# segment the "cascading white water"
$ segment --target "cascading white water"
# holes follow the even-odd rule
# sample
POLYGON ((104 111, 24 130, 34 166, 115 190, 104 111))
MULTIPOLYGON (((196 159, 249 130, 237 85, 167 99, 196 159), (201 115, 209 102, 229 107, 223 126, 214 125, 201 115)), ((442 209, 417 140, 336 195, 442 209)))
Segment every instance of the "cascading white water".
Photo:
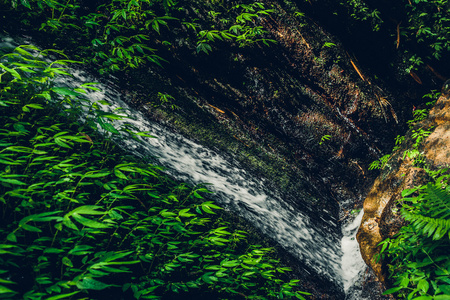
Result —
MULTIPOLYGON (((158 138, 141 138, 140 142, 125 138, 120 141, 128 150, 138 155, 147 157, 153 156, 157 164, 165 167, 170 174, 179 180, 194 184, 207 183, 214 184, 209 188, 216 192, 216 201, 229 210, 241 216, 249 221, 266 235, 272 238, 293 255, 320 274, 341 285, 344 290, 348 290, 364 268, 354 237, 355 231, 361 219, 359 215, 348 227, 343 228, 344 239, 340 240, 335 229, 340 225, 322 219, 323 226, 316 226, 307 215, 288 204, 275 194, 266 190, 265 181, 254 178, 234 161, 168 130, 160 125, 150 122, 139 112, 131 109, 121 99, 121 94, 111 84, 99 86, 102 91, 90 91, 86 97, 91 101, 107 100, 111 105, 103 107, 107 110, 116 110, 121 107, 123 112, 133 118, 116 122, 130 123, 141 130, 149 132, 158 138)), ((70 79, 64 78, 57 79, 57 84, 72 87, 78 87, 82 83, 94 81, 87 74, 78 70, 71 70, 74 77, 70 79)), ((13 46, 12 40, 7 43, 0 43, 0 47, 9 44, 13 46)))
POLYGON ((364 212, 362 209, 357 216, 348 224, 342 228, 343 236, 341 243, 341 247, 343 254, 341 260, 342 261, 341 266, 342 266, 341 273, 342 280, 344 287, 344 291, 347 292, 352 286, 361 276, 366 267, 365 263, 362 258, 360 253, 359 246, 356 240, 356 235, 360 224, 363 217, 364 212))
MULTIPOLYGON (((120 95, 111 85, 97 92, 90 92, 88 98, 92 101, 107 100, 112 104, 103 108, 114 111, 120 108, 133 118, 117 122, 130 123, 141 130, 149 132, 157 138, 145 138, 139 143, 131 138, 120 140, 127 149, 138 155, 145 156, 153 156, 158 164, 166 167, 169 173, 180 180, 194 184, 205 183, 214 184, 209 188, 216 192, 216 200, 223 206, 246 219, 268 236, 272 238, 292 254, 319 273, 342 285, 345 291, 355 282, 365 265, 359 253, 359 249, 355 237, 357 228, 362 217, 362 213, 349 225, 342 229, 343 237, 341 241, 334 232, 338 224, 323 220, 324 227, 319 228, 313 224, 308 216, 288 204, 273 193, 266 191, 264 180, 255 179, 236 162, 168 130, 160 125, 150 122, 139 112, 131 109, 120 99, 120 95)), ((74 71, 75 78, 69 81, 66 80, 60 84, 75 86, 82 82, 91 81, 83 72, 74 71)))

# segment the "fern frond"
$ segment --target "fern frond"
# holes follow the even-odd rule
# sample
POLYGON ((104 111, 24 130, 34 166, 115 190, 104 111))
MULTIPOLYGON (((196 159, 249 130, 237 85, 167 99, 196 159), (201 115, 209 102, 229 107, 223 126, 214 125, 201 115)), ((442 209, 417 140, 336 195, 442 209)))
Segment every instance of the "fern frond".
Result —
POLYGON ((435 217, 442 218, 448 218, 450 215, 450 194, 446 190, 439 188, 434 185, 428 185, 424 192, 426 192, 429 196, 424 198, 427 202, 425 206, 426 209, 431 209, 432 211, 431 217, 435 217))
POLYGON ((438 240, 448 234, 450 240, 450 219, 442 219, 423 216, 419 214, 415 214, 408 211, 403 211, 402 215, 405 219, 405 220, 409 221, 419 234, 425 235, 429 237, 433 236, 433 240, 438 240))
POLYGON ((412 206, 405 205, 401 215, 408 221, 409 221, 419 235, 420 234, 429 237, 433 236, 433 240, 439 240, 448 234, 450 240, 450 193, 436 184, 428 183, 416 198, 404 198, 405 201, 412 202, 412 206))

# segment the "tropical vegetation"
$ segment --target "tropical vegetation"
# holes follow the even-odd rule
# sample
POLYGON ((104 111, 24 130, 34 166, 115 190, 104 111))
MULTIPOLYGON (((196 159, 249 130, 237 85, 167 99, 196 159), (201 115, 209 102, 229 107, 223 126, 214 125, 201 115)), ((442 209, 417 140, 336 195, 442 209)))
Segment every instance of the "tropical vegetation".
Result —
POLYGON ((50 56, 61 56, 60 50, 41 50, 33 46, 23 45, 6 51, 0 58, 0 165, 0 298, 5 299, 174 299, 178 297, 230 299, 244 297, 250 299, 291 298, 304 299, 302 295, 308 294, 298 290, 298 280, 290 279, 285 275, 290 269, 281 265, 272 248, 248 242, 248 234, 234 227, 217 213, 221 208, 204 197, 209 193, 205 186, 192 187, 176 182, 162 172, 162 168, 142 161, 120 149, 113 140, 125 135, 133 137, 152 137, 146 132, 136 132, 127 123, 118 129, 112 121, 127 118, 121 111, 105 112, 100 107, 110 105, 104 100, 92 103, 88 100, 87 94, 98 89, 94 83, 87 82, 74 89, 54 84, 56 76, 70 76, 71 70, 68 65, 76 62, 67 59, 51 60, 50 56))
MULTIPOLYGON (((22 46, 3 52, 0 61, 0 258, 0 299, 90 299, 110 297, 132 297, 139 299, 180 298, 188 295, 200 298, 302 298, 305 293, 298 291, 297 282, 284 274, 290 269, 281 265, 271 248, 252 243, 248 234, 234 227, 222 217, 219 206, 210 201, 206 185, 193 187, 173 180, 159 167, 140 160, 119 148, 114 141, 121 136, 150 137, 151 133, 137 132, 130 126, 116 128, 113 121, 128 118, 123 112, 105 112, 100 107, 110 105, 105 101, 91 103, 85 95, 99 88, 89 81, 74 89, 54 85, 55 76, 70 76, 69 64, 77 64, 58 50, 41 50, 31 46, 22 46)), ((247 1, 193 0, 188 2, 169 0, 113 0, 107 1, 69 0, 61 2, 54 0, 0 0, 0 10, 4 12, 5 28, 24 28, 31 34, 43 37, 47 45, 63 50, 69 57, 102 74, 140 67, 147 63, 164 66, 166 59, 162 53, 170 54, 174 41, 187 45, 197 56, 206 55, 225 47, 268 47, 276 41, 264 28, 263 22, 277 12, 270 1, 247 1)), ((382 253, 388 262, 395 288, 386 291, 404 299, 450 299, 450 261, 448 253, 450 235, 448 174, 446 170, 428 171, 431 179, 426 185, 403 192, 401 215, 410 223, 401 229, 397 237, 382 242, 382 253)), ((422 84, 415 72, 429 62, 448 59, 450 50, 449 0, 418 0, 390 1, 346 0, 338 3, 356 24, 369 24, 374 32, 388 30, 393 46, 401 51, 405 72, 422 84), (395 29, 386 30, 385 23, 396 22, 395 29)), ((403 155, 415 160, 416 165, 427 168, 419 152, 420 143, 433 129, 414 126, 427 115, 426 109, 413 110, 414 118, 410 123, 414 143, 403 155)), ((392 155, 388 154, 372 164, 370 169, 379 169, 387 166, 392 155)), ((172 102, 173 97, 163 91, 157 91, 161 105, 172 102)), ((296 1, 305 11, 317 0, 296 1)), ((400 135, 396 140, 397 151, 405 138, 400 135)), ((331 49, 337 45, 327 41, 322 47, 331 49)), ((296 11, 294 17, 307 18, 304 12, 296 11)), ((320 144, 330 139, 331 135, 323 135, 320 144)), ((278 1, 293 5, 291 0, 278 1)))

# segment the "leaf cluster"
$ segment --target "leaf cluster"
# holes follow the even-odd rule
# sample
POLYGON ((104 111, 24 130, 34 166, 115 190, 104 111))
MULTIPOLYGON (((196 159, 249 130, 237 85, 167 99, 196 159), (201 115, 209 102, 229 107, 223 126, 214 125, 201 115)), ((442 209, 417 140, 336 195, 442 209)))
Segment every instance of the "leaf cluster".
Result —
MULTIPOLYGON (((90 104, 86 96, 89 90, 96 89, 94 83, 86 83, 75 89, 53 85, 54 77, 71 74, 66 60, 51 62, 44 59, 46 52, 30 46, 22 46, 4 55, 0 59, 0 299, 99 299, 120 297, 140 299, 172 298, 176 295, 190 297, 194 295, 220 299, 229 299, 245 297, 249 299, 296 298, 303 299, 304 292, 298 290, 298 280, 287 280, 285 275, 290 269, 282 266, 273 254, 273 249, 247 243, 247 233, 238 230, 215 214, 221 208, 203 197, 208 191, 205 186, 192 187, 175 182, 154 165, 142 162, 120 150, 113 142, 115 136, 119 137, 130 133, 124 128, 116 128, 113 121, 126 116, 102 112, 99 105, 106 102, 90 104), (103 130, 104 135, 99 134, 98 127, 103 130)), ((136 133, 137 136, 149 136, 144 133, 136 133)))
POLYGON ((178 3, 172 0, 119 0, 101 1, 100 5, 88 8, 82 0, 70 0, 62 2, 55 0, 10 0, 0 4, 0 8, 19 12, 21 21, 24 25, 32 27, 36 23, 40 24, 40 31, 45 32, 49 37, 77 49, 79 57, 86 61, 100 65, 100 73, 117 71, 129 68, 136 68, 148 62, 161 66, 166 60, 158 54, 159 50, 172 48, 170 38, 175 32, 179 37, 186 33, 185 39, 189 40, 194 33, 197 52, 210 53, 213 49, 213 43, 220 41, 227 41, 242 47, 249 46, 260 42, 266 45, 276 42, 266 37, 267 33, 259 23, 262 19, 275 11, 268 9, 260 2, 241 3, 230 6, 220 3, 206 1, 198 6, 207 12, 207 16, 201 21, 193 16, 200 13, 196 8, 178 3), (185 13, 191 9, 195 10, 193 14, 185 13))
POLYGON ((434 180, 423 186, 403 191, 401 214, 410 224, 401 228, 400 232, 392 239, 383 240, 381 253, 389 258, 389 272, 395 286, 384 293, 386 294, 397 293, 400 299, 430 300, 435 299, 439 300, 450 299, 450 258, 448 251, 450 244, 450 193, 449 176, 447 170, 441 170, 434 174, 434 180))
POLYGON ((250 4, 238 4, 230 7, 222 6, 222 11, 218 12, 210 9, 209 14, 211 25, 212 28, 217 20, 216 20, 219 15, 225 16, 219 20, 223 28, 219 29, 201 30, 197 35, 197 52, 203 52, 208 54, 212 49, 211 43, 212 43, 218 40, 223 41, 227 40, 235 42, 241 47, 249 46, 250 45, 261 42, 267 46, 271 43, 275 43, 275 40, 266 38, 264 37, 267 33, 259 23, 264 17, 269 16, 276 11, 272 9, 266 9, 263 3, 259 2, 255 2, 250 4))

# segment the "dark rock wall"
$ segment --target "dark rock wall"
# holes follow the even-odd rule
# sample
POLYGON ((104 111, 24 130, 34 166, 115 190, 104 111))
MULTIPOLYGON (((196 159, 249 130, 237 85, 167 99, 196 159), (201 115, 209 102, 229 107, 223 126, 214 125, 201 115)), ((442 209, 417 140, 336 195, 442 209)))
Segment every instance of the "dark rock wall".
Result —
MULTIPOLYGON (((266 7, 272 6, 277 12, 261 20, 261 25, 268 31, 267 38, 275 39, 278 43, 267 46, 262 43, 248 47, 240 48, 230 43, 220 42, 213 45, 214 50, 208 55, 196 52, 193 38, 179 33, 172 36, 170 41, 172 46, 160 53, 168 60, 163 69, 155 68, 128 73, 129 90, 142 92, 129 96, 132 102, 146 110, 151 118, 167 123, 175 129, 203 143, 234 155, 258 176, 263 176, 272 180, 274 190, 283 191, 288 199, 301 209, 314 211, 326 218, 337 219, 339 202, 347 210, 360 203, 375 173, 367 171, 368 164, 392 146, 393 138, 404 129, 405 110, 409 110, 412 104, 405 106, 406 96, 397 98, 398 92, 380 78, 376 79, 367 67, 360 64, 357 57, 347 51, 339 38, 326 31, 315 20, 308 17, 295 17, 294 12, 303 8, 287 1, 266 1, 266 7), (166 92, 175 97, 174 103, 181 108, 177 110, 161 107, 153 107, 149 104, 157 91, 166 92), (136 87, 135 82, 141 82, 145 87, 136 87), (325 46, 326 42, 335 45, 325 46)), ((202 18, 206 11, 188 10, 184 13, 202 18)))

